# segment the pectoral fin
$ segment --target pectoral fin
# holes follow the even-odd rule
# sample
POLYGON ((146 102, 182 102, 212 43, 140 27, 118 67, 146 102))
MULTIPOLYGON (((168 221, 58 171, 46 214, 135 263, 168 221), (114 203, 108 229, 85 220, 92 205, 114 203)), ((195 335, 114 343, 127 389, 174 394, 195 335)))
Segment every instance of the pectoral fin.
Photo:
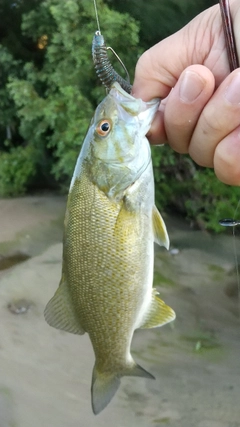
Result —
POLYGON ((167 249, 169 249, 169 244, 170 244, 168 235, 166 227, 163 219, 155 205, 153 208, 152 215, 154 238, 155 242, 161 246, 163 246, 167 249))
POLYGON ((161 300, 158 296, 158 292, 154 289, 153 289, 151 305, 149 310, 140 328, 143 329, 158 327, 162 326, 174 320, 176 316, 174 311, 161 300))
POLYGON ((44 314, 45 319, 49 325, 58 329, 66 331, 72 333, 81 335, 85 333, 84 329, 81 327, 80 322, 76 315, 74 307, 72 303, 71 296, 67 287, 66 283, 62 277, 62 280, 59 287, 52 298, 48 303, 45 309, 44 314))

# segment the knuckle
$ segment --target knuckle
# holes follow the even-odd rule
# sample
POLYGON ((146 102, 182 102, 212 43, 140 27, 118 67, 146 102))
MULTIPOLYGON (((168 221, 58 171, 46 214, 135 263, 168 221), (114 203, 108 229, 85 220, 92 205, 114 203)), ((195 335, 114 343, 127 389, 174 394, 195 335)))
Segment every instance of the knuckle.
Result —
POLYGON ((216 175, 220 180, 226 184, 240 186, 240 144, 239 133, 240 129, 238 128, 231 134, 218 144, 215 151, 214 160, 214 167, 216 175))
POLYGON ((221 131, 223 125, 223 121, 220 116, 216 113, 216 107, 212 105, 211 105, 207 107, 209 108, 203 110, 201 117, 199 121, 199 125, 201 126, 202 130, 202 132, 205 137, 210 134, 212 135, 213 134, 217 136, 221 131))

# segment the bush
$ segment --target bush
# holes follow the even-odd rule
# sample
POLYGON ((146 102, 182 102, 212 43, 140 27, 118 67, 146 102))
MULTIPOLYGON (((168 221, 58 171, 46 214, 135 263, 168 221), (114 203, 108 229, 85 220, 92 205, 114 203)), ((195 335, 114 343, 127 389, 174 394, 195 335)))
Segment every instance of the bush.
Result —
MULTIPOLYGON (((33 10, 23 16, 22 28, 25 35, 35 40, 36 44, 44 38, 45 42, 41 49, 45 52, 41 65, 28 61, 24 66, 24 78, 10 78, 7 87, 17 109, 17 115, 20 121, 19 132, 24 141, 29 141, 38 152, 38 165, 44 165, 48 160, 49 170, 49 180, 52 176, 58 184, 68 186, 71 178, 76 160, 94 110, 99 101, 103 99, 105 91, 95 72, 91 55, 92 38, 96 30, 96 23, 94 7, 89 5, 89 0, 83 0, 79 3, 75 0, 62 1, 56 0, 44 0, 33 10)), ((129 15, 110 10, 104 3, 99 0, 98 4, 104 17, 102 29, 106 42, 110 41, 128 68, 131 62, 132 69, 137 60, 138 48, 138 25, 129 15)))
POLYGON ((33 160, 33 151, 32 147, 28 146, 25 147, 19 146, 11 148, 9 152, 0 152, 0 196, 4 197, 9 196, 17 196, 25 193, 28 186, 32 180, 35 174, 35 166, 33 160))
POLYGON ((199 226, 217 232, 224 231, 224 227, 219 225, 219 220, 223 218, 229 218, 234 217, 239 201, 239 187, 228 186, 219 181, 216 177, 212 169, 202 168, 195 164, 189 156, 176 153, 167 145, 160 147, 153 147, 152 152, 154 172, 156 188, 156 198, 157 204, 160 209, 166 208, 166 209, 180 213, 199 226))

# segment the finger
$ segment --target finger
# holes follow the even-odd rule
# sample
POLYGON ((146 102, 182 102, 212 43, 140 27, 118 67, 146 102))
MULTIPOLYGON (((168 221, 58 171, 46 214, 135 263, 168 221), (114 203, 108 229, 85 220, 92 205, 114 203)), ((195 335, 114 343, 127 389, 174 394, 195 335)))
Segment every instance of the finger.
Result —
POLYGON ((171 89, 175 84, 178 76, 174 77, 170 71, 163 69, 162 62, 163 60, 161 52, 163 52, 166 44, 167 39, 154 46, 150 49, 144 52, 142 56, 139 59, 136 66, 135 73, 134 81, 132 89, 132 95, 145 101, 148 101, 154 98, 158 97, 162 99, 166 97, 171 89))
POLYGON ((163 144, 167 142, 167 138, 164 125, 164 115, 162 110, 158 110, 156 114, 153 121, 150 129, 147 135, 147 137, 149 141, 152 145, 158 145, 163 144))
POLYGON ((193 64, 204 64, 213 71, 217 84, 228 74, 229 68, 227 62, 227 55, 220 55, 221 49, 224 50, 224 37, 222 33, 222 26, 221 17, 218 5, 216 5, 202 13, 181 30, 157 44, 145 52, 138 60, 136 67, 132 93, 136 98, 140 97, 146 102, 156 97, 165 98, 175 84, 184 69, 193 64), (213 53, 210 52, 214 46, 213 53))
POLYGON ((147 135, 147 136, 149 140, 152 145, 160 145, 165 143, 168 142, 165 130, 164 119, 164 115, 166 103, 168 99, 168 97, 164 98, 166 99, 161 100, 161 102, 158 110, 155 116, 150 129, 147 135))
POLYGON ((214 155, 214 167, 216 175, 221 181, 229 185, 233 185, 240 186, 240 125, 235 130, 224 138, 217 146, 214 155))
POLYGON ((187 153, 192 135, 200 115, 204 107, 209 100, 213 93, 215 85, 214 77, 210 70, 201 65, 194 65, 187 68, 182 74, 176 85, 168 96, 164 113, 164 122, 167 139, 171 147, 176 151, 180 153, 187 153))
POLYGON ((240 70, 238 69, 230 74, 222 83, 216 91, 203 110, 193 134, 189 149, 189 153, 196 162, 202 166, 213 167, 213 159, 215 150, 220 141, 224 139, 229 134, 240 124, 240 70))

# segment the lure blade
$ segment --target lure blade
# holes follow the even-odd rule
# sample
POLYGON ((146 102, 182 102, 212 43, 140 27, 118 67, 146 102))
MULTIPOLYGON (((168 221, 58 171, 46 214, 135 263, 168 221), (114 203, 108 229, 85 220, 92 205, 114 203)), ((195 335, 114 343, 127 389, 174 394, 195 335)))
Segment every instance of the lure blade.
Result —
POLYGON ((226 227, 232 227, 240 224, 240 220, 230 219, 232 218, 225 218, 227 219, 223 219, 219 220, 219 224, 226 227))

